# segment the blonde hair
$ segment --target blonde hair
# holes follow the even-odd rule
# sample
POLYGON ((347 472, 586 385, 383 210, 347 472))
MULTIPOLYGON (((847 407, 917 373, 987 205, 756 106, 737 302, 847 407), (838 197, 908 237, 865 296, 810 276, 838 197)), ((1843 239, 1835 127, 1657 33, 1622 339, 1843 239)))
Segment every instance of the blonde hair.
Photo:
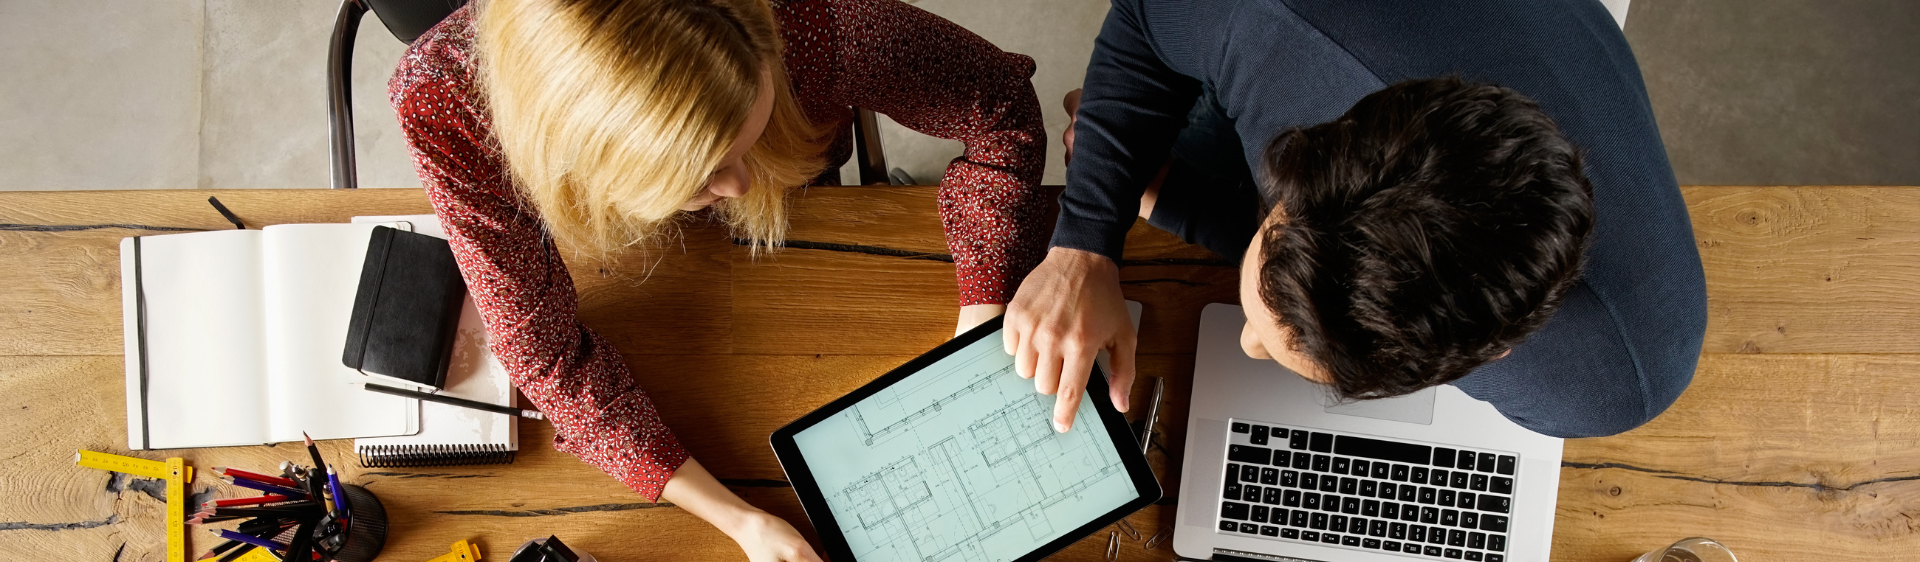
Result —
POLYGON ((821 133, 802 114, 788 90, 776 21, 766 0, 485 0, 476 7, 476 56, 497 142, 506 159, 516 187, 542 214, 550 235, 577 251, 603 258, 620 249, 661 239, 683 214, 677 209, 697 195, 730 149, 760 93, 763 72, 771 75, 775 101, 768 127, 744 158, 752 182, 745 196, 723 199, 714 208, 739 237, 753 241, 755 249, 780 245, 787 228, 785 197, 791 189, 805 184, 823 170, 821 133))

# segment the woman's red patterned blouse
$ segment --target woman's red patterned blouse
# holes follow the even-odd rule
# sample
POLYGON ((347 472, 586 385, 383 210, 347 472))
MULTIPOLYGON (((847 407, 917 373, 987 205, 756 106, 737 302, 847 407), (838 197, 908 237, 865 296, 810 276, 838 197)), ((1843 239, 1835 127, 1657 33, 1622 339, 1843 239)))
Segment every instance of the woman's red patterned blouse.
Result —
MULTIPOLYGON (((390 94, 430 200, 446 229, 472 295, 485 320, 493 350, 507 367, 516 386, 556 425, 555 446, 593 464, 652 500, 688 455, 634 381, 615 347, 576 320, 577 300, 569 272, 532 206, 518 196, 491 138, 490 123, 470 59, 474 34, 468 9, 462 8, 413 43, 389 83, 390 94)), ((895 0, 800 0, 773 2, 786 47, 785 61, 796 100, 812 121, 840 130, 828 149, 829 162, 844 162, 850 154, 851 105, 871 109, 921 133, 964 142, 965 154, 948 165, 938 197, 942 221, 955 262, 962 305, 1007 303, 1021 278, 1040 261, 1051 222, 1044 220, 1045 202, 1036 187, 1044 164, 1045 133, 1030 78, 1035 66, 1031 58, 1005 52, 952 23, 895 0)))

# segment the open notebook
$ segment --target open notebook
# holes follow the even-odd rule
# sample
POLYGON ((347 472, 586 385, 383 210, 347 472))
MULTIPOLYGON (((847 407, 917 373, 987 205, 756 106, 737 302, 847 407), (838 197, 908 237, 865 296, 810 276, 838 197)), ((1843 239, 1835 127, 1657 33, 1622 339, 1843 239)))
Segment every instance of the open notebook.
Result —
MULTIPOLYGON (((420 433, 413 435, 356 440, 355 449, 364 467, 432 466, 509 463, 517 450, 518 417, 423 401, 421 408, 420 433)), ((445 385, 439 394, 509 406, 516 405, 515 393, 505 369, 489 349, 484 325, 469 295, 461 313, 445 385)), ((404 230, 445 238, 446 234, 434 215, 353 217, 355 224, 388 224, 404 230)))
POLYGON ((373 225, 301 224, 272 226, 262 230, 229 230, 126 238, 121 245, 128 437, 131 450, 260 444, 300 440, 303 430, 317 439, 402 435, 420 431, 419 401, 367 392, 353 385, 367 378, 342 364, 341 355, 354 298, 373 225))

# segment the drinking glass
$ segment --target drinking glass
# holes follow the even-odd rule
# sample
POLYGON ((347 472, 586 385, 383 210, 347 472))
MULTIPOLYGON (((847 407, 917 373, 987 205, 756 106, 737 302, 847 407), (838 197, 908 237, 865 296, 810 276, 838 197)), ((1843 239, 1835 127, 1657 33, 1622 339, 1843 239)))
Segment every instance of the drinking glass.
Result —
POLYGON ((1737 562, 1736 558, 1727 547, 1711 539, 1699 537, 1694 537, 1681 540, 1669 546, 1654 550, 1636 558, 1633 562, 1737 562))

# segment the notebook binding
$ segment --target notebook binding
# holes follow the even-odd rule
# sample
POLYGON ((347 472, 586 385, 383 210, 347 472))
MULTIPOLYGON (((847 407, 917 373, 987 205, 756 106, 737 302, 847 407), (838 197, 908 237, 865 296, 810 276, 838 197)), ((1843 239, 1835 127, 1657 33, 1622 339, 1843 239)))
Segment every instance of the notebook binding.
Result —
POLYGON ((494 464, 509 464, 513 462, 517 451, 508 449, 505 444, 466 444, 462 445, 373 445, 356 449, 363 468, 398 468, 494 464))

